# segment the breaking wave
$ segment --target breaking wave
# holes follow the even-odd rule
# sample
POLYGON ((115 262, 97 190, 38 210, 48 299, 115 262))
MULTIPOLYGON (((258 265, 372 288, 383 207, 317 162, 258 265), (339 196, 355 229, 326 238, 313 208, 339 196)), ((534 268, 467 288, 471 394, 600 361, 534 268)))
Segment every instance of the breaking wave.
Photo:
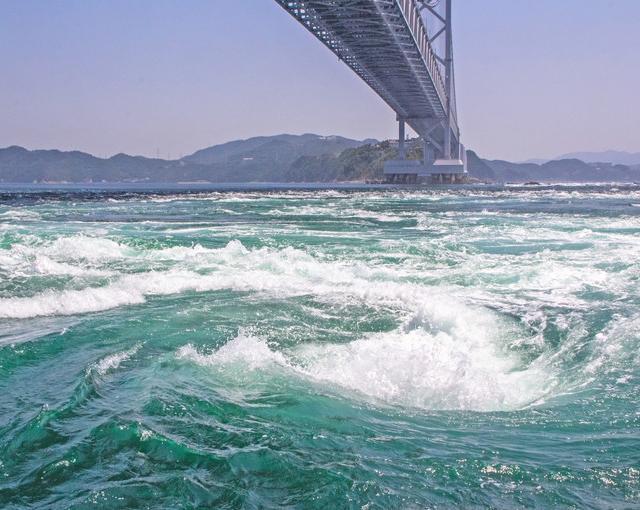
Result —
MULTIPOLYGON (((248 250, 238 241, 232 241, 224 248, 214 249, 178 247, 147 251, 132 259, 155 260, 168 260, 181 263, 166 271, 148 271, 112 277, 108 284, 74 289, 50 290, 27 297, 0 298, 0 318, 26 318, 47 315, 68 315, 101 311, 120 306, 144 303, 148 296, 177 294, 188 291, 202 292, 224 289, 261 292, 280 297, 309 294, 324 295, 340 292, 364 299, 377 298, 386 300, 420 293, 420 288, 391 281, 392 272, 381 269, 373 269, 361 264, 346 264, 338 262, 323 262, 300 250, 289 248, 278 250, 266 248, 248 250)), ((117 251, 122 252, 127 250, 114 243, 117 251)), ((96 269, 88 269, 85 274, 94 274, 96 269)))
POLYGON ((421 328, 407 332, 400 330, 376 334, 344 344, 315 343, 297 346, 283 353, 270 346, 264 339, 242 333, 213 353, 204 354, 188 343, 177 351, 177 357, 204 366, 223 369, 235 368, 237 374, 246 375, 246 371, 279 370, 317 385, 382 403, 426 409, 490 411, 516 409, 541 400, 554 388, 555 378, 543 367, 531 366, 522 368, 520 360, 500 353, 496 345, 481 333, 474 338, 441 332, 433 334, 421 328))
POLYGON ((97 375, 102 376, 106 375, 107 373, 116 369, 120 366, 120 364, 129 359, 137 353, 141 346, 137 345, 128 350, 119 352, 106 356, 95 363, 91 368, 97 375))

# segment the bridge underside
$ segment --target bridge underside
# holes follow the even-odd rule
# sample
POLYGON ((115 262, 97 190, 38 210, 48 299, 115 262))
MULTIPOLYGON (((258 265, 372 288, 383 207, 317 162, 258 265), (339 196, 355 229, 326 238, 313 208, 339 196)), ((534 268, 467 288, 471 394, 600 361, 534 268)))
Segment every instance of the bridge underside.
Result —
MULTIPOLYGON (((413 0, 275 0, 322 42, 357 74, 396 112, 400 125, 400 144, 403 145, 405 121, 425 142, 425 167, 437 159, 458 159, 460 152, 459 131, 455 117, 451 112, 451 99, 446 91, 451 88, 449 75, 444 76, 442 71, 443 59, 434 52, 427 29, 419 10, 420 3, 413 0)), ((404 160, 403 147, 399 159, 404 160)))

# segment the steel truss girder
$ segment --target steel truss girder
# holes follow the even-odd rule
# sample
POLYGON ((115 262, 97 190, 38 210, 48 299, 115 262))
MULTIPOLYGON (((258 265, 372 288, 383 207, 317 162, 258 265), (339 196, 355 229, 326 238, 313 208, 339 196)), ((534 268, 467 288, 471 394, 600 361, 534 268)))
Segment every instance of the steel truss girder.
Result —
POLYGON ((424 139, 428 140, 440 149, 444 146, 447 136, 454 135, 454 144, 458 142, 457 118, 447 122, 450 99, 441 69, 420 11, 428 6, 419 0, 275 0, 367 83, 380 97, 424 139))

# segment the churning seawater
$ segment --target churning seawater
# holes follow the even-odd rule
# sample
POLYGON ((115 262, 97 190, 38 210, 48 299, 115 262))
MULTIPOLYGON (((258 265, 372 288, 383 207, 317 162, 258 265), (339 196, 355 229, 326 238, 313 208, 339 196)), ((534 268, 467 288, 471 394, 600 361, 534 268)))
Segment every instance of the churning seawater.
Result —
POLYGON ((191 192, 77 191, 0 193, 0 506, 4 508, 375 508, 524 507, 631 508, 640 506, 640 186, 561 186, 536 188, 229 190, 191 192))

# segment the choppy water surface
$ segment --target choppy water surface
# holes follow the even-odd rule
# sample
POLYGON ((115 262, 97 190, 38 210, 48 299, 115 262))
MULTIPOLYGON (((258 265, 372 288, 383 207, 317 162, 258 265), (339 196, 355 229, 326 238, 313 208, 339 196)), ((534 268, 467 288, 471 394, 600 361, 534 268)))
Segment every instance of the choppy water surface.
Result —
POLYGON ((526 507, 631 508, 640 506, 640 187, 598 187, 407 190, 280 190, 185 192, 0 192, 0 506, 4 508, 196 508, 321 508, 526 507))

